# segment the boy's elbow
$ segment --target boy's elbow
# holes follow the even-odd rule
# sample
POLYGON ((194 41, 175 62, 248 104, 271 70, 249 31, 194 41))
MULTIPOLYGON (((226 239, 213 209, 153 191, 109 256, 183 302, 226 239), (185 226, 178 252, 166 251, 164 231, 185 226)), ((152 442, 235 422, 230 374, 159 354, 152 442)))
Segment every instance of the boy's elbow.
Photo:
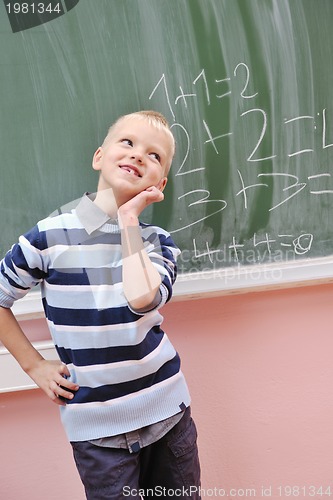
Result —
POLYGON ((148 293, 138 297, 127 300, 132 310, 139 313, 147 312, 154 309, 161 301, 161 295, 159 289, 153 290, 148 293))

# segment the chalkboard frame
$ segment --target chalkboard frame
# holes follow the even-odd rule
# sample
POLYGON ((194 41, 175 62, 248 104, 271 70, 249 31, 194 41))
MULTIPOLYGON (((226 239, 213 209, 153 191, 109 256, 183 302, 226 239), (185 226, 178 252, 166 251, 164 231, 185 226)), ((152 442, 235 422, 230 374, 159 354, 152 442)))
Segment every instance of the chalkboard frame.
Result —
MULTIPOLYGON (((97 182, 91 171, 85 179, 81 168, 89 168, 92 153, 103 138, 111 117, 143 107, 156 108, 167 116, 177 137, 177 153, 165 194, 167 205, 157 204, 147 214, 148 222, 155 222, 170 231, 177 242, 181 225, 193 227, 178 243, 183 252, 179 262, 179 273, 173 300, 331 282, 333 241, 330 223, 333 194, 329 170, 333 148, 333 112, 328 93, 332 76, 329 68, 322 63, 333 43, 332 31, 321 20, 330 18, 333 8, 331 0, 266 0, 206 0, 203 9, 200 1, 125 0, 110 20, 115 40, 106 35, 106 19, 119 3, 112 0, 80 1, 72 10, 56 20, 24 32, 11 34, 10 51, 2 54, 4 66, 15 60, 15 72, 5 72, 8 89, 18 79, 20 67, 27 65, 29 69, 16 114, 12 113, 11 94, 4 103, 5 121, 11 125, 2 132, 7 155, 3 163, 13 167, 4 171, 8 181, 3 189, 3 220, 15 211, 17 200, 26 203, 25 189, 32 194, 31 177, 47 174, 48 184, 61 194, 68 186, 67 177, 59 174, 64 159, 57 152, 75 151, 68 164, 76 169, 71 179, 81 181, 79 191, 74 190, 72 199, 97 182), (49 87, 53 79, 59 84, 66 106, 54 106, 52 124, 48 123, 49 87), (133 9, 138 19, 131 44, 126 45, 118 19, 129 20, 133 9), (104 65, 98 64, 97 52, 102 46, 104 56, 122 43, 125 57, 111 57, 104 65), (305 226, 311 218, 312 227, 318 226, 317 251, 309 259, 312 231, 305 226), (279 244, 282 250, 294 249, 291 259, 278 261, 270 248, 279 244), (111 63, 130 77, 113 81, 113 88, 108 88, 111 63), (145 52, 140 54, 137 42, 140 27, 153 20, 151 29, 143 32, 145 52), (237 252, 244 248, 253 258, 251 263, 237 264, 237 252), (225 262, 215 259, 223 241, 224 248, 234 254, 225 262), (18 139, 11 130, 22 123, 31 135, 18 139), (47 51, 50 47, 37 41, 46 34, 54 53, 50 64, 47 51), (61 134, 63 121, 70 124, 73 117, 80 125, 61 134), (53 135, 59 133, 61 146, 49 142, 49 125, 53 135), (175 219, 168 228, 168 208, 175 204, 175 219), (44 82, 39 79, 46 65, 54 70, 44 82), (295 214, 296 223, 283 226, 290 213, 295 214), (43 47, 38 61, 34 61, 34 49, 43 47), (29 155, 21 160, 20 147, 29 149, 29 155), (269 224, 270 214, 282 210, 274 222, 269 224), (260 261, 260 250, 264 248, 269 260, 260 261), (129 97, 120 106, 119 91, 129 97), (210 36, 203 45, 202 36, 209 31, 210 36), (87 99, 92 107, 78 106, 87 99), (285 82, 286 68, 290 73, 290 81, 285 82), (188 255, 194 258, 194 265, 189 264, 188 255), (31 162, 36 170, 27 171, 31 162), (85 64, 85 57, 92 57, 89 63, 85 64), (268 64, 273 57, 274 69, 268 64), (80 82, 90 82, 85 88, 80 82), (177 19, 183 24, 180 31, 177 19), (280 50, 275 52, 277 40, 280 50)), ((39 292, 32 292, 14 307, 19 317, 41 315, 39 292)), ((29 201, 29 206, 45 216, 49 196, 46 189, 29 201)), ((0 35, 5 37, 9 27, 2 18, 0 35)), ((28 212, 23 203, 22 220, 28 212)))

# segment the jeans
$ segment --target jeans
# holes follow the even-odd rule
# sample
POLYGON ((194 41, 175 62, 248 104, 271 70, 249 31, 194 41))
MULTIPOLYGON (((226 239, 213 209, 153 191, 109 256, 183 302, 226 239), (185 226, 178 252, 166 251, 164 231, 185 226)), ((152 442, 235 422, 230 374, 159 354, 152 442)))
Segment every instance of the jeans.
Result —
POLYGON ((190 408, 187 408, 181 420, 162 438, 158 441, 133 453, 125 449, 99 447, 88 442, 72 442, 73 452, 76 465, 85 488, 87 500, 97 500, 134 498, 139 499, 174 498, 200 500, 200 469, 197 445, 197 431, 191 416, 190 408))

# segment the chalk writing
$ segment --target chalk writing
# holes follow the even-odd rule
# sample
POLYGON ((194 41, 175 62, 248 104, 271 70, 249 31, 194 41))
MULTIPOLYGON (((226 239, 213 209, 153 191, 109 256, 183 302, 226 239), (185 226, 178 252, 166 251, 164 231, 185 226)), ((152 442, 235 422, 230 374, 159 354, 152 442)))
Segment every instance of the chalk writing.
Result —
POLYGON ((192 173, 200 170, 204 170, 204 167, 200 167, 195 169, 191 169, 186 171, 182 171, 182 169, 188 157, 190 149, 190 138, 188 133, 185 127, 182 125, 178 123, 173 123, 170 128, 178 127, 184 132, 186 140, 186 149, 184 157, 178 170, 175 175, 176 176, 184 175, 192 173))
MULTIPOLYGON (((203 68, 189 77, 189 83, 180 82, 175 93, 165 72, 158 80, 149 96, 149 100, 154 99, 156 94, 163 95, 174 122, 171 127, 185 148, 179 164, 174 166, 174 178, 182 176, 184 180, 184 192, 176 198, 187 215, 178 219, 179 224, 171 228, 170 234, 179 233, 199 224, 224 211, 228 214, 228 205, 240 201, 242 210, 246 213, 254 209, 253 204, 263 190, 272 194, 263 208, 267 213, 277 212, 300 196, 328 196, 333 194, 333 183, 327 165, 324 172, 302 173, 301 169, 292 171, 289 162, 301 161, 305 156, 318 154, 318 147, 323 151, 333 146, 333 140, 328 137, 328 115, 326 107, 315 114, 303 113, 283 118, 280 123, 274 123, 270 111, 254 104, 260 97, 260 92, 255 87, 255 78, 248 65, 241 60, 229 74, 218 75, 214 78, 208 77, 208 72, 203 68), (202 173, 207 169, 206 165, 192 163, 191 154, 196 148, 198 140, 203 142, 199 145, 207 149, 207 154, 215 154, 217 158, 231 151, 241 150, 245 154, 241 163, 228 166, 236 171, 238 178, 232 185, 232 192, 226 197, 211 196, 211 190, 202 186, 202 173), (207 113, 196 125, 196 139, 192 138, 189 126, 176 119, 179 111, 188 112, 194 107, 198 117, 198 99, 202 104, 202 97, 206 106, 214 108, 213 113, 207 113), (238 115, 236 121, 216 120, 224 103, 230 106, 230 97, 237 99, 238 115), (190 188, 186 189, 186 179, 190 179, 190 188), (244 132, 254 129, 247 137, 244 132), (246 104, 251 106, 244 110, 246 104), (225 124, 229 122, 229 130, 225 124), (193 188, 197 180, 197 188, 193 188), (256 165, 260 172, 255 171, 256 165), (320 141, 316 140, 318 133, 320 141)), ((294 255, 304 255, 311 251, 315 236, 310 232, 303 231, 298 235, 293 234, 287 230, 274 236, 267 231, 261 234, 253 233, 250 246, 247 238, 246 249, 252 248, 256 255, 256 260, 263 261, 261 255, 264 251, 266 261, 272 259, 278 250, 292 251, 294 255)), ((207 258, 212 265, 222 252, 203 236, 192 240, 194 258, 199 259, 207 258)), ((243 262, 242 253, 246 244, 235 233, 230 241, 224 243, 236 263, 243 262)))
MULTIPOLYGON (((218 262, 223 262, 229 264, 233 262, 245 264, 261 262, 271 259, 273 254, 276 255, 278 250, 282 247, 290 249, 290 253, 289 258, 293 258, 297 255, 305 255, 310 251, 313 243, 313 235, 310 233, 303 233, 298 235, 286 234, 279 234, 274 237, 268 233, 261 235, 254 233, 249 245, 246 246, 246 250, 244 252, 245 244, 238 241, 237 236, 233 236, 230 242, 222 242, 222 246, 219 248, 212 249, 207 241, 200 247, 205 247, 200 249, 196 238, 192 239, 193 249, 191 257, 193 261, 207 257, 211 263, 218 262)), ((190 257, 185 254, 185 259, 190 257)), ((272 260, 276 260, 275 256, 272 260)))
POLYGON ((322 111, 323 132, 322 135, 322 148, 325 149, 333 146, 333 143, 329 144, 326 144, 326 109, 325 107, 322 111))
POLYGON ((249 113, 255 112, 259 112, 263 118, 262 127, 259 139, 249 156, 248 155, 247 161, 255 162, 256 161, 262 161, 274 158, 277 156, 273 155, 267 156, 263 158, 253 158, 253 157, 260 145, 265 135, 267 127, 267 115, 265 111, 261 109, 255 108, 244 112, 239 116, 243 117, 249 113))
POLYGON ((210 195, 209 191, 205 189, 196 189, 198 190, 193 190, 186 193, 177 198, 180 199, 190 196, 197 193, 204 193, 206 196, 190 203, 186 206, 189 208, 196 205, 203 204, 212 203, 216 202, 222 205, 219 209, 213 212, 209 213, 209 214, 182 227, 174 230, 171 232, 175 233, 183 230, 200 222, 209 218, 225 209, 228 203, 224 200, 216 199, 209 199, 210 195))
POLYGON ((205 129, 207 132, 209 139, 205 141, 205 144, 212 143, 214 149, 217 155, 219 152, 215 143, 215 142, 217 139, 221 139, 225 137, 231 136, 232 134, 233 133, 229 132, 219 135, 212 137, 212 135, 210 129, 204 119, 203 122, 205 129))
POLYGON ((250 76, 250 72, 248 66, 243 62, 241 62, 235 67, 234 72, 234 76, 237 76, 237 72, 238 68, 243 67, 245 68, 246 72, 246 81, 244 87, 241 92, 240 94, 242 98, 246 99, 250 99, 256 97, 258 94, 258 92, 255 93, 251 95, 247 95, 243 94, 247 91, 247 89, 249 82, 250 76))

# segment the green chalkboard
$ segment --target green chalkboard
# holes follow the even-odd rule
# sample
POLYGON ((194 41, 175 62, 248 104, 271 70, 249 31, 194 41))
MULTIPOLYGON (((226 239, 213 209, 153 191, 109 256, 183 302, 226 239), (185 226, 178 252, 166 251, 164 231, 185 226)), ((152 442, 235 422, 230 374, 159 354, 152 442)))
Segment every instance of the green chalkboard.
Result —
POLYGON ((43 3, 53 10, 53 18, 36 17, 37 3, 3 1, 0 5, 0 140, 1 162, 0 195, 0 255, 16 241, 19 235, 58 207, 96 188, 97 178, 91 167, 91 157, 104 137, 108 127, 119 115, 141 109, 156 109, 165 114, 176 137, 177 151, 165 193, 166 201, 148 209, 143 218, 147 222, 153 221, 170 231, 183 252, 179 267, 181 273, 232 266, 327 256, 333 253, 332 219, 333 208, 333 66, 331 62, 333 42, 333 0, 78 0, 43 3))

